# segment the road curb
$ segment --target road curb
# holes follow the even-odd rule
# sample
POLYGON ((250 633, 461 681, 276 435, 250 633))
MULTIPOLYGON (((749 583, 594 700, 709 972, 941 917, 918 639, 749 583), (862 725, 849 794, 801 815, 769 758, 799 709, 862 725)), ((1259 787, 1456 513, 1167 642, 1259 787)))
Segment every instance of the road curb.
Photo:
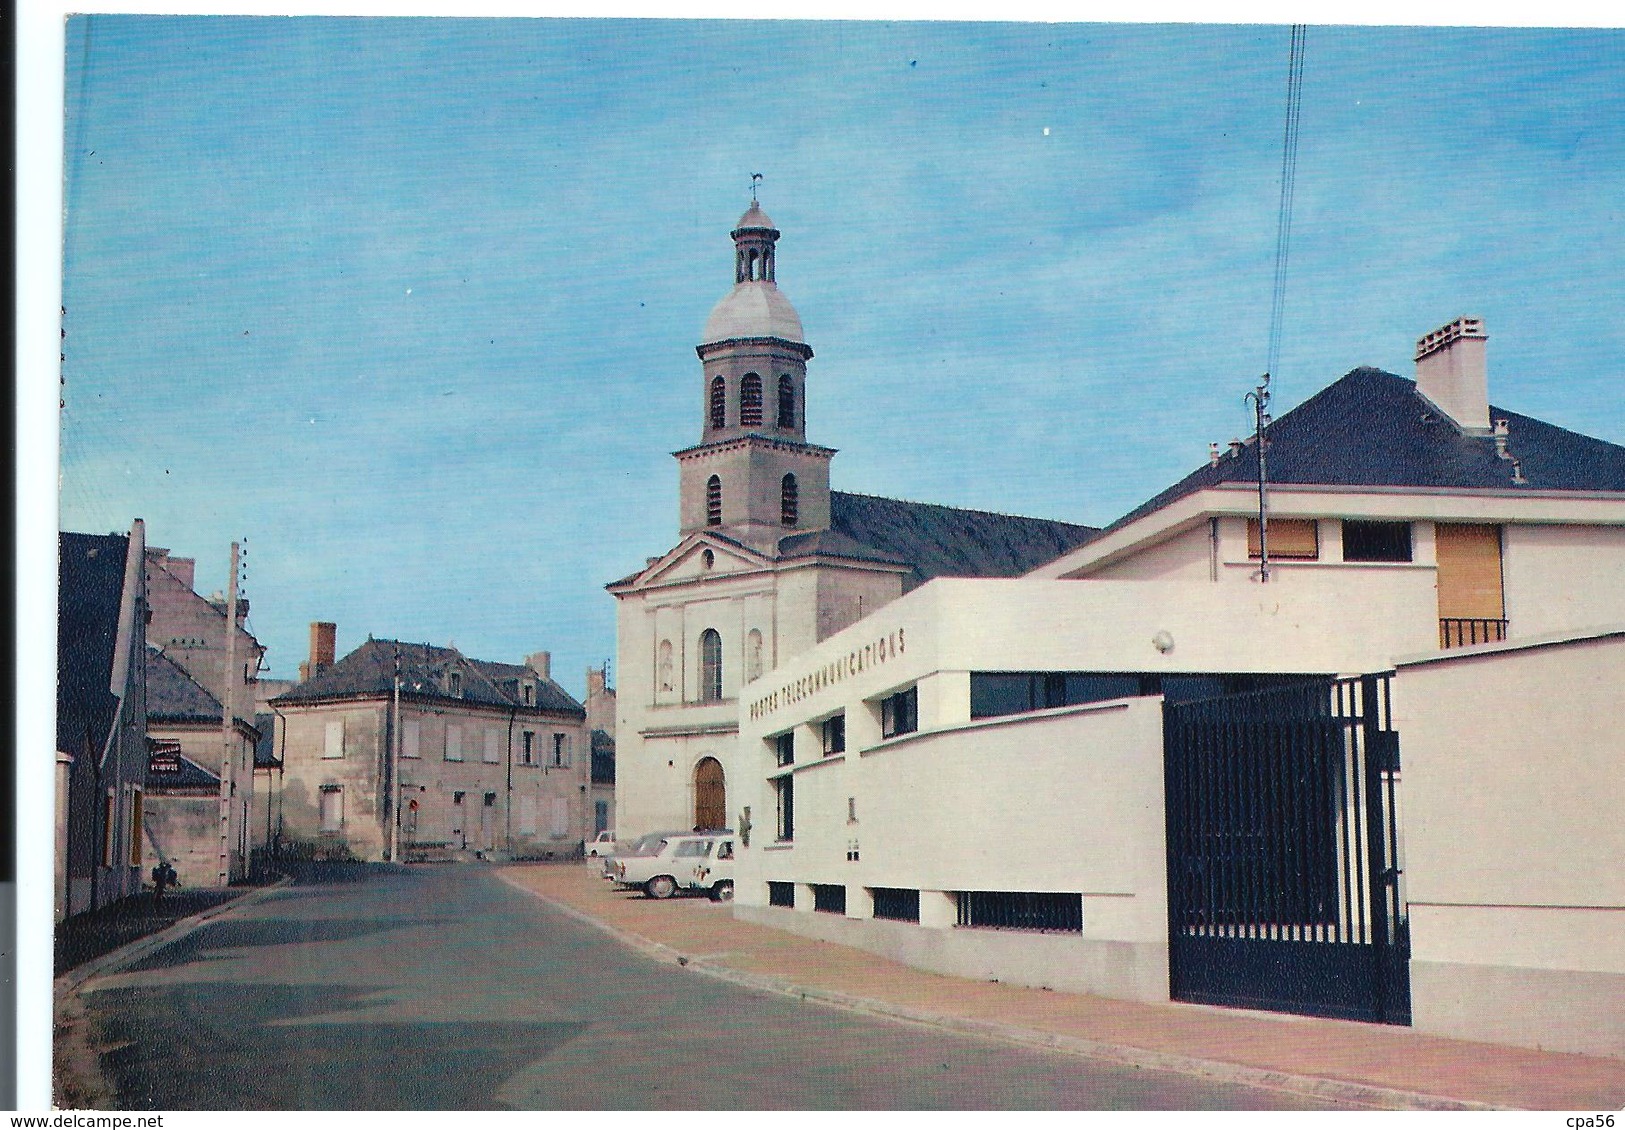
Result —
POLYGON ((1266 1069, 1100 1041, 993 1022, 951 1016, 881 1000, 794 984, 784 978, 730 969, 612 925, 573 906, 533 890, 499 872, 503 881, 572 919, 598 929, 648 957, 744 987, 841 1009, 987 1039, 1099 1060, 1142 1069, 1167 1071, 1331 1101, 1351 1103, 1380 1109, 1436 1111, 1509 1109, 1493 1105, 1331 1078, 1266 1069))
POLYGON ((271 885, 253 890, 182 919, 157 933, 138 938, 112 951, 64 973, 53 981, 53 992, 58 999, 77 990, 94 977, 113 971, 184 937, 208 921, 232 911, 245 908, 263 901, 291 882, 291 877, 284 876, 271 885))

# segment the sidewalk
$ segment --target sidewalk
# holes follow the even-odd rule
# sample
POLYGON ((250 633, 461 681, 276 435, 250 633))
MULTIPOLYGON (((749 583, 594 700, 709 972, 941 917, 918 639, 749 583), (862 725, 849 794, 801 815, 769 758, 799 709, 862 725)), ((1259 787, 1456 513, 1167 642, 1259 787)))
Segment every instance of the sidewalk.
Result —
POLYGON ((1519 1049, 1426 1036, 1405 1028, 1177 1004, 1145 1004, 964 980, 927 973, 860 950, 737 921, 727 905, 694 898, 656 901, 614 889, 579 864, 508 865, 500 872, 510 883, 593 922, 653 955, 744 984, 1006 1040, 1159 1068, 1187 1071, 1369 1105, 1418 1108, 1491 1107, 1551 1110, 1618 1110, 1625 1101, 1625 1061, 1519 1049))

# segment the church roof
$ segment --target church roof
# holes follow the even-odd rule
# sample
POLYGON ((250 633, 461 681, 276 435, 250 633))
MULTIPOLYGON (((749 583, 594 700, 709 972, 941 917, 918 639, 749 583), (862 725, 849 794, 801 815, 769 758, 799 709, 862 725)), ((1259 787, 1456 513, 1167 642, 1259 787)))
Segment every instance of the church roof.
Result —
POLYGON ((737 283, 712 310, 703 329, 702 343, 707 344, 735 339, 768 337, 805 344, 805 335, 799 316, 787 298, 772 281, 756 280, 737 283))
POLYGON ((904 588, 911 588, 935 577, 1009 577, 1021 575, 1083 544, 1099 531, 1076 524, 841 492, 831 492, 831 527, 823 530, 788 536, 779 542, 781 559, 823 555, 909 565, 912 573, 904 588))
MULTIPOLYGON (((1356 368, 1272 423, 1268 430, 1268 479, 1274 485, 1406 488, 1433 490, 1536 490, 1625 491, 1625 448, 1491 405, 1490 418, 1508 421, 1507 458, 1499 457, 1495 438, 1464 433, 1416 390, 1415 382, 1374 368, 1356 368), (1514 483, 1514 459, 1526 483, 1514 483)), ((1227 483, 1257 483, 1257 459, 1250 439, 1240 453, 1201 467, 1108 526, 1111 531, 1161 509, 1198 490, 1227 483)))
POLYGON ((417 698, 439 698, 451 701, 586 716, 583 707, 558 684, 525 666, 469 659, 453 648, 383 639, 371 639, 329 667, 271 701, 291 705, 315 701, 386 696, 393 692, 396 659, 399 655, 402 693, 417 698), (521 678, 535 681, 535 704, 530 708, 522 703, 521 678), (453 671, 461 673, 461 694, 452 694, 447 677, 453 671))

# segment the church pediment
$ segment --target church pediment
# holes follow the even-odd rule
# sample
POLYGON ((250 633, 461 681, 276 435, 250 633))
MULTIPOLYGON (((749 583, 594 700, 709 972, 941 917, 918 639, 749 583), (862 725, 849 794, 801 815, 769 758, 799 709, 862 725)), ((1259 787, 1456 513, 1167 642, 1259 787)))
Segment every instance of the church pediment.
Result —
POLYGON ((653 561, 626 586, 633 589, 771 569, 773 563, 770 558, 732 539, 707 531, 697 531, 685 537, 677 546, 653 561))

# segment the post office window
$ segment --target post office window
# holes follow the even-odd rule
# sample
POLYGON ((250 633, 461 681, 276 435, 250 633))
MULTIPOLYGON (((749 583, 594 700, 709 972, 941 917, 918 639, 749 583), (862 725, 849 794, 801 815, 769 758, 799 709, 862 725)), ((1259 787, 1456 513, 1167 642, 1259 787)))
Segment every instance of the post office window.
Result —
POLYGON ((912 687, 882 700, 881 707, 883 737, 891 737, 914 732, 918 729, 918 702, 917 687, 912 687))
POLYGON ((823 753, 827 756, 845 751, 845 718, 843 713, 826 720, 822 725, 823 753))
POLYGON ((1412 562, 1411 523, 1404 522, 1367 521, 1345 520, 1342 524, 1344 561, 1385 562, 1412 562))
POLYGON ((780 767, 794 764, 794 735, 792 731, 777 736, 774 740, 776 763, 780 767))

